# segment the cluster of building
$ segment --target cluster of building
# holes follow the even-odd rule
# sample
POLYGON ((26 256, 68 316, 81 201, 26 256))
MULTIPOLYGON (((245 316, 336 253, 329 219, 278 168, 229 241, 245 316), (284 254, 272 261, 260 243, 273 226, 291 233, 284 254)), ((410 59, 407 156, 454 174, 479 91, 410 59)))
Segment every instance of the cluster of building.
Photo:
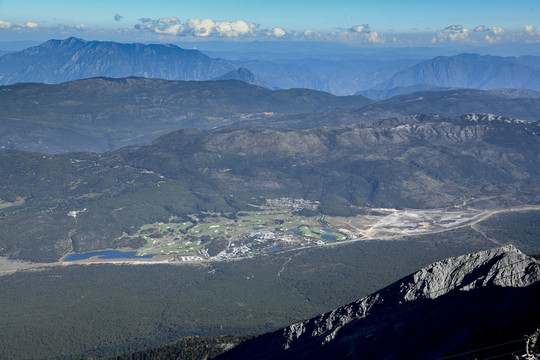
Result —
POLYGON ((297 211, 302 209, 315 210, 317 209, 320 203, 317 201, 313 201, 302 199, 294 199, 286 197, 284 197, 277 199, 266 199, 267 205, 273 208, 280 209, 284 209, 297 211))

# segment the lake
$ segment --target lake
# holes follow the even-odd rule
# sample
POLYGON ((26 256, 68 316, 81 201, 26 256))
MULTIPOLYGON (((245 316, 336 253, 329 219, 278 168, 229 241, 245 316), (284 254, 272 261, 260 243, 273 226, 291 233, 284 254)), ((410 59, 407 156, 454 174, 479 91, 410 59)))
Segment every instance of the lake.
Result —
POLYGON ((96 256, 100 259, 138 259, 151 258, 155 255, 149 255, 137 256, 137 251, 129 252, 125 252, 113 250, 107 250, 103 251, 97 251, 85 253, 68 255, 64 260, 68 262, 70 261, 74 261, 88 259, 96 256))

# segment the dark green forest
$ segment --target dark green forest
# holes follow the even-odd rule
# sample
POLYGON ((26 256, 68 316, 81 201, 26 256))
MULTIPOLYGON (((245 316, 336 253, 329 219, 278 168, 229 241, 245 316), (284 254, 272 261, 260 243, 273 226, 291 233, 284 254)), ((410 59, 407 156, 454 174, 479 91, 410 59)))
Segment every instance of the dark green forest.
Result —
POLYGON ((31 358, 38 359, 68 358, 86 356, 102 357, 126 353, 172 342, 187 336, 213 337, 228 334, 252 334, 265 332, 321 313, 369 294, 430 263, 448 257, 493 247, 494 244, 472 230, 463 229, 458 231, 385 242, 356 242, 335 246, 309 249, 229 262, 213 262, 203 265, 131 265, 76 265, 48 268, 35 272, 20 272, 0 278, 0 316, 2 324, 0 357, 15 359, 31 358))

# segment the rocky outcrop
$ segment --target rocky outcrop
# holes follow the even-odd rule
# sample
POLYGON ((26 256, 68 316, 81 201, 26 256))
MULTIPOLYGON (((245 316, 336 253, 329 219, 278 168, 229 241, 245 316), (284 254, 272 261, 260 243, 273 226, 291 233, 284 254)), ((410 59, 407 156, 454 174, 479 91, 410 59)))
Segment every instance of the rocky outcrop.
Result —
MULTIPOLYGON (((516 341, 535 330, 540 321, 536 303, 539 298, 540 262, 525 255, 511 245, 445 260, 433 264, 369 296, 312 319, 294 324, 286 328, 260 337, 245 343, 225 354, 222 358, 247 358, 270 359, 283 358, 306 359, 320 358, 381 359, 431 359, 471 351, 488 347, 490 351, 507 351, 497 346, 513 340, 517 351, 526 349, 516 341)), ((487 356, 487 350, 478 350, 478 355, 487 356)))

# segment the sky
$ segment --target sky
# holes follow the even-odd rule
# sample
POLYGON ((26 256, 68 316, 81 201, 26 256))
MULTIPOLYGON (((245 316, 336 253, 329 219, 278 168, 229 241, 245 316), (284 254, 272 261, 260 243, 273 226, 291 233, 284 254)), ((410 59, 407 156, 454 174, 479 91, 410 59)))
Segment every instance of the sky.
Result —
POLYGON ((331 1, 311 0, 204 0, 167 0, 161 1, 109 0, 0 0, 0 41, 61 39, 74 36, 90 40, 108 40, 129 42, 226 40, 231 41, 273 40, 326 41, 379 46, 404 45, 419 46, 453 44, 540 43, 540 0, 377 0, 335 0, 331 1))

